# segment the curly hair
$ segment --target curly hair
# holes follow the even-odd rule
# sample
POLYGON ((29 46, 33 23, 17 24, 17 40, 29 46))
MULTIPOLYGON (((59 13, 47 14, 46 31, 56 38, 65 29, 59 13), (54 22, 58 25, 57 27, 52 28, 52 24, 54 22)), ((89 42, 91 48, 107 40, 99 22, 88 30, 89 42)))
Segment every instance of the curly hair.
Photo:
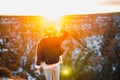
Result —
POLYGON ((11 72, 8 68, 2 67, 0 67, 0 77, 3 78, 3 77, 7 78, 11 78, 12 77, 12 73, 11 72))

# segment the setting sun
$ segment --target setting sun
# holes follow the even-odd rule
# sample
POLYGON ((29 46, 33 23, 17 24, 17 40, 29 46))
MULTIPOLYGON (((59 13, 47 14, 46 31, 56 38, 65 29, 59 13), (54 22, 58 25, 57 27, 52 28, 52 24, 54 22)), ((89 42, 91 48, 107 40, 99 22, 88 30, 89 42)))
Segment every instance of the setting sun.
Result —
MULTIPOLYGON (((77 1, 67 1, 69 0, 63 1, 64 0, 58 1, 54 0, 50 1, 45 0, 45 2, 43 3, 47 4, 43 6, 45 9, 45 11, 41 11, 37 13, 43 13, 40 15, 43 15, 46 19, 50 21, 54 21, 58 20, 64 15, 79 14, 85 14, 100 13, 115 12, 119 12, 120 10, 120 5, 116 4, 112 5, 103 4, 105 3, 109 3, 109 1, 107 0, 94 0, 90 1, 92 0, 88 0, 80 1, 81 0, 77 1)), ((41 4, 42 6, 42 3, 41 4)))
POLYGON ((43 26, 45 27, 49 25, 51 25, 57 27, 58 31, 60 29, 59 21, 61 18, 62 17, 66 15, 70 15, 87 14, 102 13, 119 12, 120 12, 120 1, 118 0, 82 0, 84 1, 80 0, 71 0, 73 1, 69 0, 39 0, 40 1, 36 0, 30 0, 32 1, 26 0, 14 1, 14 3, 7 1, 9 0, 5 0, 1 2, 0 3, 1 7, 0 11, 0 15, 15 15, 19 16, 20 15, 25 15, 23 16, 28 15, 26 16, 30 15, 34 15, 43 16, 45 19, 45 24, 43 26), (59 26, 55 26, 58 25, 59 25, 59 26), (28 3, 29 1, 29 5, 28 3), (8 3, 10 4, 7 4, 8 3))

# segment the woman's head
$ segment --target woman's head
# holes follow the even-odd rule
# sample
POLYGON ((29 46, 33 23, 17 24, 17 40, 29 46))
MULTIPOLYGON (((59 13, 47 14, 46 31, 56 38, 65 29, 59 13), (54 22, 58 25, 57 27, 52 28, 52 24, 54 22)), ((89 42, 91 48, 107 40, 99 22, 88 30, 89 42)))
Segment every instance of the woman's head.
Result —
POLYGON ((56 29, 52 27, 47 27, 45 28, 44 29, 44 36, 53 36, 57 34, 58 33, 57 29, 56 29))

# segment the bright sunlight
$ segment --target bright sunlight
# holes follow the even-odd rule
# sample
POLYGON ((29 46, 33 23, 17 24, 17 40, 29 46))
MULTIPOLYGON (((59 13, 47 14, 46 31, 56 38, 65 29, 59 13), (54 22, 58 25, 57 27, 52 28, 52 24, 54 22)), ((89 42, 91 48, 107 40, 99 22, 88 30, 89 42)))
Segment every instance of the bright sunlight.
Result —
MULTIPOLYGON (((120 4, 119 6, 120 1, 116 0, 18 0, 13 2, 9 2, 9 0, 4 0, 0 2, 1 7, 0 11, 0 15, 18 15, 16 16, 23 15, 34 15, 43 16, 45 18, 46 24, 43 26, 51 25, 55 24, 53 25, 59 24, 59 20, 62 16, 67 15, 84 14, 101 13, 116 12, 120 12, 120 4)), ((58 28, 59 30, 59 27, 58 28)))
POLYGON ((64 15, 73 14, 86 14, 106 12, 120 12, 120 1, 118 0, 17 0, 17 1, 15 0, 13 3, 8 0, 4 0, 0 2, 1 7, 0 12, 1 16, 2 14, 7 15, 37 15, 44 16, 48 19, 53 20, 55 20, 59 18, 64 15), (108 4, 110 3, 110 5, 106 5, 108 4))

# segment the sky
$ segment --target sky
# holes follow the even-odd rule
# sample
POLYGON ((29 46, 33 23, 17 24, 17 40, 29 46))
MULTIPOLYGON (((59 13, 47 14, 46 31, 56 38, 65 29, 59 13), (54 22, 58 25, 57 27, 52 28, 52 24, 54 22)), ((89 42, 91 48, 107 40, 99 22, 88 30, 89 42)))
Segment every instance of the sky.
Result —
POLYGON ((0 15, 38 15, 48 17, 54 17, 52 16, 56 17, 69 14, 85 14, 98 13, 115 12, 120 12, 120 0, 0 0, 0 15))

